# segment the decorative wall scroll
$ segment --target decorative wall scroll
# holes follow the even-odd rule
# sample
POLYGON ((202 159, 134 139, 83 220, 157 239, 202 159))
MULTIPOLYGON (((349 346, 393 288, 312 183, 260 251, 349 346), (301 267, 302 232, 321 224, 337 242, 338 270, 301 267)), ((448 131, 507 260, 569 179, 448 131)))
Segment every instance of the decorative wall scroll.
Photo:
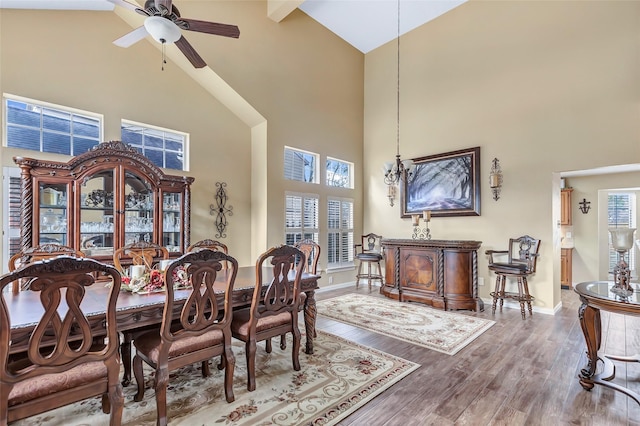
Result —
POLYGON ((227 185, 226 182, 216 182, 217 192, 216 190, 215 198, 216 204, 210 204, 210 214, 216 216, 215 222, 217 231, 216 238, 226 238, 226 228, 228 224, 227 220, 227 216, 233 216, 233 207, 226 205, 228 198, 227 193, 225 189, 227 185))

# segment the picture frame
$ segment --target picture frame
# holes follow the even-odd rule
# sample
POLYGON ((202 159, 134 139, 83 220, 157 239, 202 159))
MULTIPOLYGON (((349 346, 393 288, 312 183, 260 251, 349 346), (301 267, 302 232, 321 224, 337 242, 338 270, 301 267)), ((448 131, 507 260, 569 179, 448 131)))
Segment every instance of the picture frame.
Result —
POLYGON ((413 159, 414 163, 413 173, 405 175, 401 182, 401 218, 407 218, 414 214, 421 214, 425 211, 430 211, 432 217, 457 216, 480 216, 480 147, 471 148, 422 157, 413 159))

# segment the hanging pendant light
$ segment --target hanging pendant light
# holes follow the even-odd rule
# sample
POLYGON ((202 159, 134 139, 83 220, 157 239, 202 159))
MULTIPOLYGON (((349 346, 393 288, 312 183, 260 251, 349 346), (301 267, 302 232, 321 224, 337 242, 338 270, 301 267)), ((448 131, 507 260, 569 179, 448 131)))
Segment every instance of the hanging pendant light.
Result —
POLYGON ((405 176, 411 176, 413 171, 414 165, 412 160, 401 160, 400 151, 400 62, 400 0, 398 0, 397 7, 397 85, 396 102, 397 106, 396 123, 396 154, 395 161, 385 163, 384 168, 384 182, 388 187, 388 197, 391 206, 394 206, 395 188, 405 176))

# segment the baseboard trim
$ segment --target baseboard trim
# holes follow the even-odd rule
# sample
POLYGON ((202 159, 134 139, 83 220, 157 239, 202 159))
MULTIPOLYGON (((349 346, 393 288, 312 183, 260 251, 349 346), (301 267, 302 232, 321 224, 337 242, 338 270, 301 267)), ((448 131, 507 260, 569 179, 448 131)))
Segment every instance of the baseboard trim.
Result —
MULTIPOLYGON (((532 308, 533 312, 548 315, 554 315, 559 312, 562 307, 561 302, 553 308, 546 308, 533 305, 532 308)), ((520 310, 520 304, 517 302, 509 300, 505 300, 504 305, 505 308, 514 309, 520 310)), ((489 299, 483 298, 485 306, 485 311, 488 311, 490 313, 493 301, 493 298, 489 299)), ((499 306, 496 310, 499 311, 499 306)))

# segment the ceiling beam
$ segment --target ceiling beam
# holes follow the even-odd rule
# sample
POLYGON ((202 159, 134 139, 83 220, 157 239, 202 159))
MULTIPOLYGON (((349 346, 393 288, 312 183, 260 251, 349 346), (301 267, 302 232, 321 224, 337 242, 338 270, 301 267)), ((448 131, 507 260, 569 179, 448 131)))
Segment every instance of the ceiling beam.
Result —
POLYGON ((276 22, 280 22, 282 20, 302 4, 305 0, 268 0, 268 7, 267 14, 269 18, 276 22))

